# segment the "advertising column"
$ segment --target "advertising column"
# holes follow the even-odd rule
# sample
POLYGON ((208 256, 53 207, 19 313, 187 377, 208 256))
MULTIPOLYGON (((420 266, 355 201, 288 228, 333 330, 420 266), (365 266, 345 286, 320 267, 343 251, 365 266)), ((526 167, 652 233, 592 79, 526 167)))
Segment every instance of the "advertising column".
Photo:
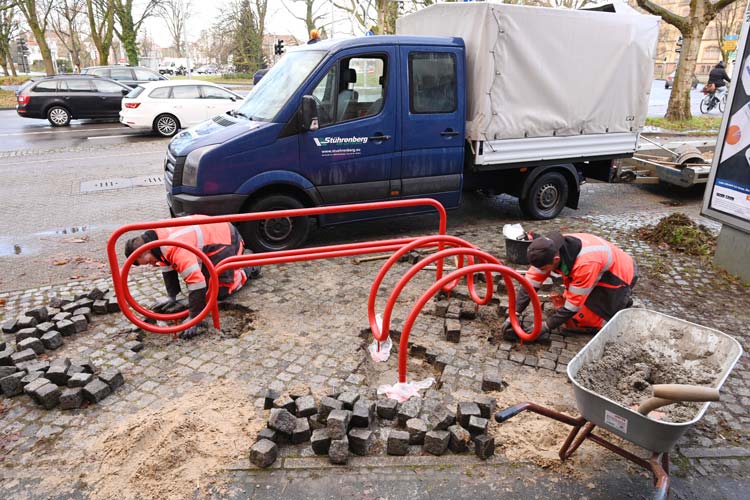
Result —
POLYGON ((726 110, 722 122, 710 175, 704 196, 702 214, 723 223, 717 244, 715 263, 721 267, 745 280, 750 280, 750 197, 750 49, 748 45, 748 11, 746 11, 735 62, 726 110))

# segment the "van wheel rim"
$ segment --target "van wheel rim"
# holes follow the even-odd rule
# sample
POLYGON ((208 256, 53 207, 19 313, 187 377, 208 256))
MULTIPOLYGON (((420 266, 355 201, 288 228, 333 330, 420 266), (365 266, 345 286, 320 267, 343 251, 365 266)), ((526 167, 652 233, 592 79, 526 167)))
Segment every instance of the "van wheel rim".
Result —
POLYGON ((164 135, 170 135, 174 133, 176 129, 176 124, 174 120, 168 117, 163 117, 158 120, 157 125, 158 131, 164 135))
POLYGON ((559 196, 559 192, 557 186, 553 184, 545 184, 539 191, 537 199, 539 207, 545 210, 551 209, 555 206, 558 200, 559 196))
POLYGON ((67 122, 67 112, 61 109, 53 109, 50 114, 50 119, 56 124, 63 124, 67 122))
POLYGON ((283 218, 275 218, 262 221, 260 223, 262 234, 266 240, 277 243, 286 240, 291 235, 293 228, 293 223, 291 219, 287 217, 283 218))

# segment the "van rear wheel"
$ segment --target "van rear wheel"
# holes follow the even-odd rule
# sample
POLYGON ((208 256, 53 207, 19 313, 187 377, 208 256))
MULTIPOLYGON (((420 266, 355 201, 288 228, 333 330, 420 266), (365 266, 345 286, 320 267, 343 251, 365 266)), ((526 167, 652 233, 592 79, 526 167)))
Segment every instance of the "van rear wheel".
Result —
MULTIPOLYGON (((310 217, 285 217, 239 223, 238 228, 245 242, 245 246, 256 252, 265 252, 287 250, 299 247, 306 241, 310 228, 310 217)), ((294 197, 282 194, 266 195, 252 203, 248 208, 247 212, 259 212, 305 208, 304 204, 294 197)))
POLYGON ((521 208, 525 215, 535 219, 551 219, 557 216, 565 206, 568 200, 568 184, 566 178, 560 172, 547 172, 534 181, 526 195, 520 198, 521 208))

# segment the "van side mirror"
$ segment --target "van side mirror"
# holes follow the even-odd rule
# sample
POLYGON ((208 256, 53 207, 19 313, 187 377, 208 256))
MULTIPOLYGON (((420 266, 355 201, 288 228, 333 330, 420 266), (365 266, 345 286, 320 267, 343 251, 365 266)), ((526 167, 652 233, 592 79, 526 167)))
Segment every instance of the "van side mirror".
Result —
POLYGON ((315 131, 319 128, 317 104, 315 98, 309 94, 302 97, 301 113, 302 127, 304 131, 315 131))

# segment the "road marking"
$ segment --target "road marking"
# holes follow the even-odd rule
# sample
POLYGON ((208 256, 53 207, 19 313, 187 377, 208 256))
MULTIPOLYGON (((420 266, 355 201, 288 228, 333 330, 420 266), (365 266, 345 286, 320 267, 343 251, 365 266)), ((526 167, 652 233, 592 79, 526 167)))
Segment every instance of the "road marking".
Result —
POLYGON ((67 133, 91 133, 92 131, 107 130, 122 130, 123 127, 107 127, 96 129, 97 128, 89 129, 71 129, 67 131, 60 130, 52 131, 30 132, 4 134, 5 137, 14 136, 38 135, 43 134, 53 134, 64 135, 67 133))
POLYGON ((109 135, 107 136, 93 136, 87 137, 87 140, 93 140, 108 139, 124 137, 147 137, 148 135, 149 134, 138 133, 134 133, 132 134, 109 135))
MULTIPOLYGON (((21 163, 2 163, 2 159, 0 159, 0 167, 26 165, 34 163, 63 162, 84 160, 93 159, 102 160, 102 155, 97 156, 79 157, 65 158, 61 159, 57 158, 42 160, 32 160, 24 161, 21 163)), ((124 154, 107 154, 106 158, 121 157, 125 157, 139 155, 157 154, 164 155, 164 151, 145 151, 143 152, 136 152, 124 154)))

